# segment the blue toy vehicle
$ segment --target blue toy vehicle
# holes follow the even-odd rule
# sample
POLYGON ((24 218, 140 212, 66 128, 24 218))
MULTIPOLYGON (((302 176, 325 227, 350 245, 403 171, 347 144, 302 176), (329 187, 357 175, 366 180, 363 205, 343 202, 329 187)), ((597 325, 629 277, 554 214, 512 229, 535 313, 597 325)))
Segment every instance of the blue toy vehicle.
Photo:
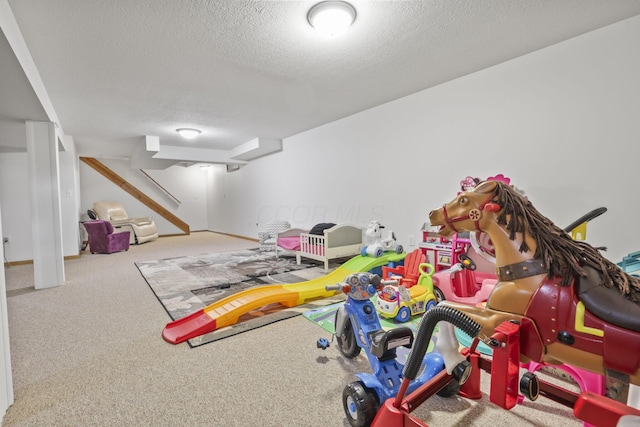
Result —
MULTIPOLYGON (((354 427, 370 426, 382 402, 397 394, 402 380, 402 372, 404 365, 396 353, 396 349, 403 347, 410 348, 414 339, 412 330, 407 327, 400 327, 385 331, 381 327, 376 309, 370 299, 381 287, 396 281, 383 281, 380 276, 369 273, 355 273, 347 276, 344 283, 326 286, 326 290, 336 290, 344 292, 347 296, 347 300, 337 311, 335 321, 336 338, 340 352, 347 358, 354 358, 364 349, 373 372, 356 374, 359 380, 348 384, 344 389, 342 395, 343 406, 349 423, 354 427)), ((438 353, 432 352, 426 354, 423 361, 423 370, 409 388, 409 393, 444 369, 444 361, 438 353)))
POLYGON ((640 277, 640 251, 636 251, 638 252, 633 252, 624 257, 622 261, 616 264, 625 272, 631 275, 635 276, 640 277))

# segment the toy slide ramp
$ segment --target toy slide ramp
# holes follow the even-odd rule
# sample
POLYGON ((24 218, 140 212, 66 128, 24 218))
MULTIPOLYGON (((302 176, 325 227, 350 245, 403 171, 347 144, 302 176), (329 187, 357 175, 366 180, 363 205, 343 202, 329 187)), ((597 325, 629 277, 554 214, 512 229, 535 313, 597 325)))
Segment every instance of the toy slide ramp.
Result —
POLYGON ((368 271, 377 267, 402 260, 406 254, 398 254, 389 252, 378 258, 358 256, 351 259, 327 275, 308 281, 292 284, 268 285, 251 288, 229 296, 183 318, 166 324, 161 336, 169 343, 176 344, 222 328, 237 323, 239 317, 253 310, 270 304, 279 303, 291 308, 301 304, 308 300, 331 297, 337 291, 326 291, 325 286, 343 281, 348 274, 368 271))

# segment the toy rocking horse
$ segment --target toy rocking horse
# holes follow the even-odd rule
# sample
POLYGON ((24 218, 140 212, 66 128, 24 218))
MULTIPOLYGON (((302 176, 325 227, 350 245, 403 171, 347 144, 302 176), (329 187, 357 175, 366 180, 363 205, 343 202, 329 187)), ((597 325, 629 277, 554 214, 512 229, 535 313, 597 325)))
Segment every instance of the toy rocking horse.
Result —
POLYGON ((430 213, 431 225, 440 226, 439 235, 446 236, 463 231, 482 231, 490 237, 495 248, 496 268, 498 282, 483 308, 444 301, 440 304, 451 307, 467 315, 482 326, 477 337, 488 343, 496 327, 507 320, 520 324, 520 360, 559 364, 564 363, 596 373, 609 375, 636 385, 640 383, 640 279, 626 274, 613 263, 603 258, 597 249, 584 242, 577 241, 538 212, 528 200, 504 183, 495 181, 484 181, 471 190, 461 193, 452 201, 430 213))

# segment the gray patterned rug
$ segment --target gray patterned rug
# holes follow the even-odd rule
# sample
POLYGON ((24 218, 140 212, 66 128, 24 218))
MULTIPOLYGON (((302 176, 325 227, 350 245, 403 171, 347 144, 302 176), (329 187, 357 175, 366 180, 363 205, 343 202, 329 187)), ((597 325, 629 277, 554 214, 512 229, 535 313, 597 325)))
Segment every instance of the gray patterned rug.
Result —
MULTIPOLYGON (((206 254, 141 262, 135 263, 147 283, 167 312, 172 320, 180 319, 221 299, 251 287, 287 283, 297 283, 317 278, 325 274, 322 265, 312 260, 306 260, 302 265, 297 265, 294 257, 285 257, 275 258, 274 252, 261 252, 256 249, 225 253, 206 254)), ((237 324, 188 340, 190 347, 195 347, 301 314, 312 308, 334 303, 343 299, 342 294, 335 297, 319 300, 291 308, 278 304, 272 304, 250 312, 242 316, 237 324)), ((163 324, 157 333, 162 332, 163 324)))

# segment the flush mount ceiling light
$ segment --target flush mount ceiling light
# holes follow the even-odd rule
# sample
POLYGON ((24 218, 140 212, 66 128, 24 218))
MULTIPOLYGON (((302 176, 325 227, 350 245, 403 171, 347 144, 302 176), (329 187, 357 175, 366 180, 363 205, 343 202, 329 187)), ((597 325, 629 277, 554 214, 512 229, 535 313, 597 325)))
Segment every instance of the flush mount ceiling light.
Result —
POLYGON ((197 137, 201 132, 200 130, 191 128, 178 128, 180 129, 176 129, 176 130, 180 135, 186 139, 193 139, 197 137))
POLYGON ((356 9, 350 4, 343 1, 324 1, 315 5, 309 10, 307 18, 309 23, 322 34, 333 37, 344 34, 356 18, 356 9))

